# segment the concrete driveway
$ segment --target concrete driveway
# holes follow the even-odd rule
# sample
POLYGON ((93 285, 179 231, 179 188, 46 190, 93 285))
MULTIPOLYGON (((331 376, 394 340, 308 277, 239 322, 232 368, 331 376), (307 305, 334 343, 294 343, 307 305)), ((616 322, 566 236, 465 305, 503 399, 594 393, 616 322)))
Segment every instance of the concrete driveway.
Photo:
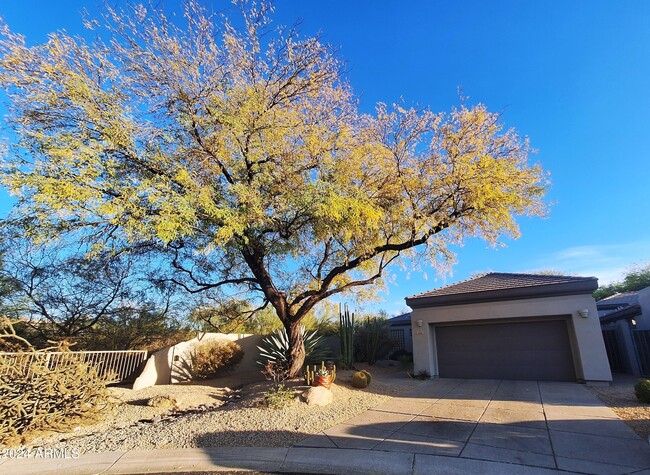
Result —
MULTIPOLYGON (((511 473, 543 473, 550 469, 593 474, 613 474, 632 473, 650 469, 650 445, 642 440, 582 385, 569 383, 522 381, 466 380, 438 379, 425 382, 406 397, 396 398, 363 414, 300 442, 296 447, 320 448, 326 463, 331 464, 333 453, 342 453, 341 449, 357 449, 414 455, 412 473, 483 473, 490 465, 477 461, 492 461, 510 464, 511 473)), ((499 473, 505 465, 495 464, 499 473)))

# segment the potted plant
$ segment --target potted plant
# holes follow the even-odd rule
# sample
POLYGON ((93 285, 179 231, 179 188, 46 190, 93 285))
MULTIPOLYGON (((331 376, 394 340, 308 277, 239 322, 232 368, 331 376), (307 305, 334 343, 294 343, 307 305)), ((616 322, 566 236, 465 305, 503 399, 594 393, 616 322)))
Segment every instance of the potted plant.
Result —
POLYGON ((320 366, 313 365, 311 368, 307 365, 305 372, 305 380, 308 385, 319 386, 325 387, 329 389, 336 378, 336 366, 329 363, 321 362, 320 366))

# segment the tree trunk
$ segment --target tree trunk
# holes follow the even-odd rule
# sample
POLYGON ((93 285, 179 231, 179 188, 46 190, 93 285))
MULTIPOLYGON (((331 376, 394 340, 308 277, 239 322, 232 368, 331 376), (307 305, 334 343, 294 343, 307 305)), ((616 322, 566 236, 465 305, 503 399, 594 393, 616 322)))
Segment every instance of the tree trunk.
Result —
POLYGON ((296 320, 291 320, 284 323, 289 339, 289 348, 290 352, 289 367, 289 376, 292 378, 298 376, 302 369, 305 359, 305 351, 303 337, 301 331, 300 319, 296 320))

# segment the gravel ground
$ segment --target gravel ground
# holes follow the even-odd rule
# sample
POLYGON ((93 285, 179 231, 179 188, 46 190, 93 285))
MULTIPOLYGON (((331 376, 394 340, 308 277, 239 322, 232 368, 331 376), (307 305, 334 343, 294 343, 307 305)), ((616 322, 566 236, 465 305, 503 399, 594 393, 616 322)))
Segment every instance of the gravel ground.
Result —
POLYGON ((113 388, 115 395, 122 400, 114 415, 96 425, 79 427, 70 433, 52 435, 32 440, 29 446, 77 449, 80 453, 125 450, 148 450, 152 449, 229 446, 286 447, 307 436, 321 431, 359 414, 419 384, 395 368, 369 368, 373 376, 372 384, 365 390, 353 389, 350 384, 352 371, 340 371, 333 387, 333 403, 325 407, 311 407, 297 398, 306 388, 301 380, 287 383, 294 391, 296 399, 280 410, 260 406, 263 395, 272 385, 266 381, 254 382, 243 387, 239 392, 241 397, 225 404, 228 394, 234 394, 223 389, 223 381, 215 380, 205 384, 185 384, 151 387, 136 392, 126 388, 113 388), (174 413, 171 409, 152 408, 145 405, 146 400, 156 395, 168 395, 177 399, 181 411, 174 413))
POLYGON ((609 407, 633 430, 644 440, 647 440, 650 435, 650 405, 638 401, 634 393, 634 385, 638 379, 630 375, 615 374, 613 383, 608 387, 590 387, 589 389, 605 404, 609 407))

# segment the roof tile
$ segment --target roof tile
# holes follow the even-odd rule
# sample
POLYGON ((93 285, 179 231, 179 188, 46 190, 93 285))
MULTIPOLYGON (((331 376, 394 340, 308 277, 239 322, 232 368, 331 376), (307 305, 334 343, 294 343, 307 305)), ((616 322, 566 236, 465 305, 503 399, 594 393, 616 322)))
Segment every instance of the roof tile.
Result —
POLYGON ((494 291, 509 289, 543 286, 587 281, 591 281, 595 277, 582 277, 551 275, 507 273, 489 273, 484 275, 443 287, 408 297, 410 299, 445 296, 494 291))

